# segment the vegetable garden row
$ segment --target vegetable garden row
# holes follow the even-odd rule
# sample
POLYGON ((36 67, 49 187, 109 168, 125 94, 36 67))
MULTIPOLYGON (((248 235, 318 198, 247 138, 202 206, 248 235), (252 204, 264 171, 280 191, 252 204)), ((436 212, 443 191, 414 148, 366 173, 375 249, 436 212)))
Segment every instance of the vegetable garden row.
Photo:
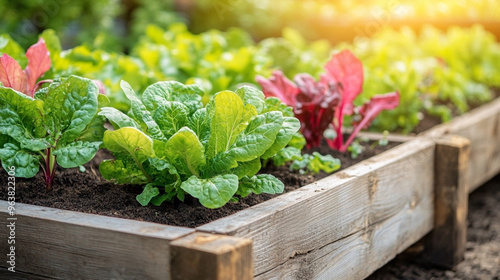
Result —
MULTIPOLYGON (((43 172, 45 187, 30 185, 41 193, 70 187, 53 184, 61 169, 78 168, 83 172, 95 155, 109 150, 113 157, 99 163, 99 174, 106 180, 140 189, 136 199, 137 207, 155 207, 183 202, 216 209, 254 195, 283 193, 286 185, 279 178, 264 172, 268 166, 280 167, 300 174, 333 173, 343 164, 333 156, 311 151, 322 146, 355 157, 367 149, 361 129, 383 132, 373 145, 385 146, 394 133, 423 133, 381 154, 308 185, 228 216, 195 228, 179 227, 100 216, 19 203, 9 189, 2 196, 0 217, 7 218, 12 210, 18 218, 18 277, 33 275, 41 279, 201 279, 263 279, 364 278, 433 229, 434 261, 439 250, 445 265, 457 263, 463 250, 463 234, 467 194, 500 171, 500 104, 496 98, 500 84, 500 46, 492 35, 478 26, 466 29, 454 28, 445 33, 428 26, 418 35, 409 29, 382 29, 376 36, 334 46, 325 41, 308 42, 292 29, 286 29, 281 38, 270 38, 257 43, 242 29, 191 34, 183 24, 173 24, 166 30, 150 25, 128 55, 80 46, 65 51, 52 30, 46 30, 26 52, 8 35, 0 35, 0 161, 11 182, 17 177, 32 178, 43 172), (448 234, 457 235, 446 242, 439 238, 448 234), (431 126, 452 120, 430 130, 431 126)), ((3 263, 0 274, 9 273, 3 263)))

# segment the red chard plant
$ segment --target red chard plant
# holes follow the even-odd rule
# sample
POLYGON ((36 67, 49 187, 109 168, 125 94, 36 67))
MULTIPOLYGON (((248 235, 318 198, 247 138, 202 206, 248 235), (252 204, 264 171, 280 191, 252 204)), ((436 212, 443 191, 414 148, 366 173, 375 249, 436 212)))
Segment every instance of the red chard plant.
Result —
POLYGON ((258 75, 256 79, 261 86, 266 97, 276 97, 280 99, 286 104, 293 107, 295 115, 301 122, 301 131, 307 142, 307 148, 319 146, 324 137, 331 148, 337 150, 345 152, 361 129, 368 127, 375 118, 381 111, 393 109, 399 105, 399 92, 393 92, 375 96, 367 103, 357 107, 353 104, 357 96, 362 92, 363 82, 363 67, 361 61, 348 50, 344 50, 331 58, 325 66, 326 72, 320 76, 319 81, 315 81, 313 77, 308 74, 300 74, 296 75, 293 82, 286 78, 281 71, 275 71, 270 80, 258 75), (342 131, 344 124, 344 116, 350 116, 354 115, 351 124, 353 128, 353 132, 345 143, 342 136, 342 131), (332 137, 325 137, 325 133, 329 128, 333 129, 332 137))
POLYGON ((28 60, 28 64, 23 72, 19 63, 7 54, 4 53, 0 58, 0 81, 4 87, 8 87, 32 97, 43 81, 37 84, 37 80, 46 72, 51 68, 51 62, 49 52, 44 41, 41 37, 37 43, 33 45, 27 50, 26 55, 28 60))

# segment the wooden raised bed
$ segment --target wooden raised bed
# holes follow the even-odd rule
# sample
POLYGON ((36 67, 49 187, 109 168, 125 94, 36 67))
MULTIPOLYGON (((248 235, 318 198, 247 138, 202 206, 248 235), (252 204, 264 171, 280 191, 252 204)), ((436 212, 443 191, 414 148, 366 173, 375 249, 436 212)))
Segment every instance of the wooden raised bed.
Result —
MULTIPOLYGON (((459 261, 463 252, 467 196, 469 176, 474 187, 500 171, 500 100, 497 100, 447 124, 437 127, 392 149, 307 186, 205 225, 192 229, 73 212, 17 203, 16 212, 16 274, 10 273, 3 258, 0 264, 0 278, 18 279, 252 279, 363 279, 431 231, 431 259, 448 259, 447 263, 459 261), (469 140, 447 134, 457 134, 470 138, 471 160, 468 167, 469 140)), ((0 200, 0 219, 8 221, 7 202, 0 200)), ((0 252, 8 252, 9 245, 4 240, 0 245, 0 252)), ((0 236, 8 236, 8 228, 1 226, 0 236)))

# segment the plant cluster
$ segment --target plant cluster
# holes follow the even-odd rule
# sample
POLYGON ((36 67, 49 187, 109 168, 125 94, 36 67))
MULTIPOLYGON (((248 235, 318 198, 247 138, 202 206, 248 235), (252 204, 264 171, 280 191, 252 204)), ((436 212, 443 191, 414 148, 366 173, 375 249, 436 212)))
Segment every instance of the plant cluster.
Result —
POLYGON ((325 67, 326 73, 321 75, 320 81, 316 81, 310 74, 297 74, 294 79, 295 83, 287 79, 280 70, 275 72, 270 80, 258 75, 257 80, 261 85, 266 96, 278 97, 286 104, 294 108, 294 113, 301 123, 301 131, 307 142, 308 147, 320 146, 325 133, 327 142, 331 148, 345 152, 361 129, 367 127, 382 110, 395 109, 399 104, 399 92, 394 92, 375 96, 362 106, 355 107, 353 103, 356 97, 361 93, 363 85, 363 65, 350 51, 346 50, 333 56, 325 67), (354 114, 352 121, 353 132, 345 143, 343 137, 344 116, 354 114))

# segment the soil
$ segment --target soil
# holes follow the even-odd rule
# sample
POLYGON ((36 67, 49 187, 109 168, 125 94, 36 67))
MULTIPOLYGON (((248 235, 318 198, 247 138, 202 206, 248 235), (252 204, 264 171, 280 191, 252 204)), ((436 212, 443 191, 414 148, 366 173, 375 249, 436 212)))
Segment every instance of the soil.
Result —
MULTIPOLYGON (((143 207, 137 202, 135 197, 142 192, 142 187, 135 185, 117 185, 100 177, 98 166, 102 160, 112 158, 109 152, 102 149, 91 162, 85 165, 86 171, 81 173, 78 168, 66 169, 58 168, 52 192, 45 192, 45 184, 41 173, 32 179, 16 178, 16 194, 17 202, 68 210, 158 223, 178 226, 195 227, 229 215, 277 196, 268 194, 252 195, 241 199, 236 203, 229 203, 218 209, 207 209, 200 205, 197 200, 187 196, 184 202, 176 201, 171 203, 165 202, 159 208, 151 205, 143 207)), ((327 176, 329 174, 322 173, 315 175, 308 174, 304 175, 290 171, 287 166, 281 167, 268 166, 261 171, 262 173, 273 174, 285 184, 285 192, 291 191, 327 176)), ((325 154, 331 154, 342 161, 342 169, 396 146, 398 143, 390 143, 386 146, 380 146, 370 147, 371 143, 363 143, 366 149, 358 158, 352 159, 349 155, 330 150, 325 143, 321 148, 313 150, 325 154)), ((8 174, 0 168, 0 181, 7 187, 8 174)), ((7 200, 7 188, 3 186, 0 190, 0 199, 7 200)))
POLYGON ((465 256, 465 260, 458 265, 454 269, 448 270, 442 269, 423 263, 421 258, 416 258, 412 251, 415 248, 411 248, 398 256, 367 279, 372 280, 412 279, 462 279, 467 280, 469 279, 500 280, 500 174, 478 189, 469 196, 469 206, 467 240, 465 256))

